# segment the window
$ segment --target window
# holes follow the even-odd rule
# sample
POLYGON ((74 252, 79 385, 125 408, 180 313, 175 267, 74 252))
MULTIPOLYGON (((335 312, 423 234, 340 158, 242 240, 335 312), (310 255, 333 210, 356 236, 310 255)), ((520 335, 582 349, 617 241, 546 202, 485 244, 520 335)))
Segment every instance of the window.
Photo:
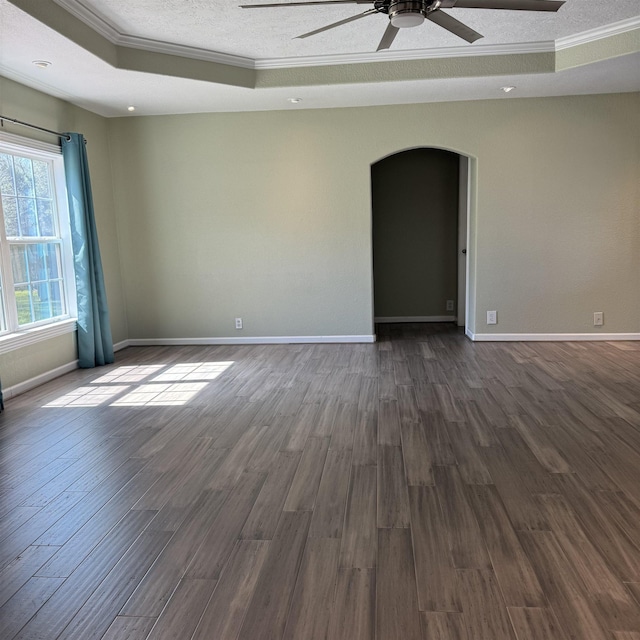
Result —
POLYGON ((0 143, 0 351, 24 345, 24 336, 50 337, 51 333, 42 329, 63 324, 74 329, 75 303, 73 264, 63 162, 60 150, 50 145, 23 140, 15 136, 1 135, 0 143), (22 340, 11 341, 18 335, 22 340))

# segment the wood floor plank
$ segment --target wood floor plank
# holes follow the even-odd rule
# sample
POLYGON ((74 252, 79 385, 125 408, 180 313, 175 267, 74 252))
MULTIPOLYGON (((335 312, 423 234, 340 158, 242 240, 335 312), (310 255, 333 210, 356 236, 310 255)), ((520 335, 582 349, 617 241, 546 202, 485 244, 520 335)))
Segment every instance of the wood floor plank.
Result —
POLYGON ((22 525, 7 536, 0 547, 0 571, 16 558, 18 554, 32 544, 72 508, 77 503, 86 495, 82 492, 64 492, 55 499, 22 525))
POLYGON ((378 449, 377 482, 378 486, 377 501, 377 524, 378 528, 408 527, 410 518, 407 488, 402 451, 401 447, 396 446, 380 445, 378 449))
POLYGON ((365 412, 358 412, 356 419, 353 447, 353 465, 375 465, 377 461, 378 419, 377 409, 365 412))
POLYGON ((60 586, 64 580, 57 578, 31 577, 0 609, 0 638, 13 638, 20 630, 60 586))
POLYGON ((284 640, 296 640, 300 638, 311 640, 326 640, 337 575, 340 544, 339 539, 324 538, 308 539, 305 549, 285 629, 284 640))
POLYGON ((435 482, 436 492, 443 514, 451 546, 451 555, 454 567, 459 569, 466 568, 491 568, 491 562, 474 513, 469 504, 467 497, 467 489, 460 477, 459 473, 455 467, 435 467, 435 482))
POLYGON ((24 640, 41 640, 45 638, 58 637, 90 595, 108 575, 125 554, 153 518, 155 512, 135 511, 129 513, 114 529, 89 555, 56 591, 29 621, 16 637, 20 637, 24 640))
POLYGON ((137 617, 156 617, 160 614, 177 585, 187 570, 205 535, 210 529, 227 497, 227 493, 206 491, 202 494, 179 529, 173 536, 167 546, 162 551, 159 560, 144 577, 122 609, 119 614, 137 617))
POLYGON ((449 438, 458 469, 463 480, 466 484, 473 485, 490 485, 494 483, 490 473, 481 457, 477 446, 473 441, 467 423, 451 422, 448 426, 448 432, 449 438))
POLYGON ((609 595, 619 601, 628 601, 630 598, 620 579, 613 574, 606 562, 589 540, 582 528, 576 515, 563 497, 556 495, 545 495, 538 497, 556 538, 564 553, 583 582, 588 592, 595 595, 602 594, 609 595))
POLYGON ((514 467, 507 452, 501 447, 491 447, 481 449, 481 454, 507 511, 510 520, 516 530, 549 530, 549 526, 533 496, 526 485, 522 481, 522 470, 514 467))
POLYGON ((168 640, 178 638, 190 638, 195 629, 206 606, 216 586, 216 580, 212 580, 193 578, 184 578, 178 585, 150 634, 147 640, 168 640))
POLYGON ((151 629, 156 622, 156 618, 145 618, 137 617, 118 616, 114 620, 101 640, 146 640, 151 629))
POLYGON ((330 442, 330 438, 309 438, 305 446, 300 463, 291 484, 284 506, 284 511, 304 511, 313 509, 318 491, 330 442))
POLYGON ((430 457, 434 466, 439 465, 455 465, 456 461, 448 433, 448 427, 441 412, 437 410, 430 412, 421 412, 421 421, 426 433, 426 437, 429 443, 431 452, 430 457))
POLYGON ((202 541, 197 551, 193 555, 186 573, 186 577, 217 580, 231 553, 236 542, 240 536, 242 529, 264 483, 265 476, 261 473, 246 472, 241 478, 237 485, 229 494, 227 499, 220 509, 208 532, 203 536, 202 541))
POLYGON ((562 627, 571 640, 604 640, 610 635, 602 627, 588 601, 586 589, 551 531, 537 531, 535 532, 523 532, 518 535, 525 550, 532 563, 544 592, 562 627))
POLYGON ((430 640, 467 640, 469 639, 464 622, 463 614, 443 612, 420 612, 423 632, 423 638, 430 640))
POLYGON ((457 612, 462 610, 458 594, 457 576, 451 555, 449 539, 442 512, 435 488, 424 486, 413 486, 408 488, 411 514, 411 526, 416 566, 416 573, 419 610, 426 611, 457 612))
POLYGON ((168 541, 171 534, 167 532, 148 531, 143 533, 128 550, 73 617, 62 633, 57 637, 61 640, 100 640, 139 582, 156 559, 168 541))
POLYGON ((352 450, 355 436, 358 410, 356 402, 341 402, 334 420, 331 438, 331 449, 337 450, 342 449, 352 450))
POLYGON ((340 566, 350 568, 375 568, 377 554, 376 493, 376 467, 370 466, 353 466, 351 475, 340 554, 340 566))
POLYGON ((39 575, 48 576, 67 577, 127 513, 140 496, 157 478, 156 472, 152 471, 146 472, 142 471, 131 480, 110 500, 63 544, 49 562, 40 570, 39 575))
POLYGON ((268 638, 281 638, 284 632, 288 613, 303 553, 310 521, 310 513, 303 511, 288 512, 284 511, 281 517, 275 534, 270 546, 242 626, 238 636, 239 640, 260 640, 268 638))
POLYGON ((551 473, 563 474, 567 474, 571 473, 571 468, 567 462, 546 435, 544 428, 526 415, 518 415, 511 418, 511 423, 520 434, 523 439, 540 464, 551 473))
POLYGON ((489 486, 474 486, 469 488, 468 496, 477 517, 478 524, 491 559, 492 566, 495 572, 507 605, 517 607, 545 607, 546 601, 535 573, 517 537, 495 487, 489 486))
POLYGON ((375 569, 360 569, 338 568, 337 581, 331 614, 328 637, 332 640, 375 640, 376 573, 375 569))
POLYGON ((397 399, 390 400, 380 400, 378 408, 378 445, 401 446, 400 416, 397 399))
POLYGON ((625 581, 640 580, 640 548, 633 538, 637 536, 633 531, 640 531, 632 524, 628 533, 625 526, 610 515, 604 502, 607 496, 606 492, 592 492, 578 482, 575 476, 569 475, 558 480, 560 490, 579 520, 580 525, 592 543, 619 577, 625 581))
POLYGON ((337 538, 341 537, 344 520, 351 468, 352 453, 349 449, 335 450, 329 449, 324 467, 311 522, 309 534, 309 538, 337 538))
POLYGON ((549 640, 553 638, 555 640, 569 640, 566 634, 559 624, 552 609, 546 608, 535 608, 509 607, 508 612, 518 640, 549 640))
POLYGON ((402 424, 401 428, 402 440, 402 447, 407 483, 409 485, 434 485, 431 455, 431 449, 426 430, 421 422, 409 422, 402 424))
POLYGON ((56 552, 59 547, 51 546, 30 546, 23 552, 0 573, 0 614, 1 608, 10 598, 26 584, 31 577, 35 575, 38 571, 56 552))
POLYGON ((259 539, 268 540, 273 537, 283 508, 302 455, 301 451, 281 451, 278 455, 271 470, 266 479, 243 528, 242 537, 246 539, 259 539))
POLYGON ((379 565, 377 571, 376 624, 376 638, 403 638, 403 640, 421 640, 422 635, 417 603, 415 568, 409 529, 378 529, 379 565))
POLYGON ((194 633, 193 640, 210 640, 216 638, 223 638, 227 640, 236 640, 251 600, 269 548, 269 542, 260 540, 242 540, 237 542, 213 594, 207 605, 194 633))
POLYGON ((460 586, 460 594, 468 637, 479 640, 516 640, 495 575, 491 569, 463 569, 458 571, 458 578, 460 586))

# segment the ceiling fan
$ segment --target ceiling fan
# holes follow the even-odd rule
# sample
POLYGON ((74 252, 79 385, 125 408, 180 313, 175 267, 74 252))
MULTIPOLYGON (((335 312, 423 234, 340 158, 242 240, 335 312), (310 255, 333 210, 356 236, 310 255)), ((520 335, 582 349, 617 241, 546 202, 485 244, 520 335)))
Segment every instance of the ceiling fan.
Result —
POLYGON ((441 10, 455 8, 516 10, 557 12, 564 3, 564 0, 309 0, 300 2, 266 3, 239 6, 244 9, 302 6, 346 4, 373 4, 373 7, 361 13, 298 36, 296 38, 306 38, 376 13, 388 14, 390 20, 376 51, 389 49, 400 29, 417 26, 423 23, 425 18, 472 44, 484 36, 441 10))

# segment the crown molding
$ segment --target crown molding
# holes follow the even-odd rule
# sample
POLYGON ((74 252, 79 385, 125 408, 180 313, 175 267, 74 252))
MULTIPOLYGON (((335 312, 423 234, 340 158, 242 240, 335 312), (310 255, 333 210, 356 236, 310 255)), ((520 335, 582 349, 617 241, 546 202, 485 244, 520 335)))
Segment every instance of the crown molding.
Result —
POLYGON ((356 54, 340 54, 291 58, 279 58, 256 60, 254 64, 256 69, 270 69, 323 66, 370 63, 469 57, 476 57, 554 52, 554 41, 545 42, 521 43, 502 45, 481 45, 452 47, 433 49, 369 52, 356 54))
POLYGON ((609 25, 556 40, 555 45, 556 52, 558 51, 600 40, 606 38, 626 33, 634 30, 640 28, 640 16, 617 22, 609 25))
POLYGON ((123 35, 109 22, 107 18, 97 13, 78 0, 54 0, 54 2, 60 6, 73 16, 77 18, 113 44, 117 44, 117 40, 123 35))
POLYGON ((288 58, 276 58, 256 59, 157 40, 143 38, 121 33, 108 19, 89 8, 80 0, 53 0, 61 7, 115 45, 162 54, 256 70, 293 68, 418 60, 509 55, 556 52, 628 32, 640 28, 640 16, 556 40, 502 45, 480 45, 414 50, 370 52, 355 54, 342 54, 288 58))
POLYGON ((252 69, 256 68, 254 59, 235 55, 161 41, 137 37, 133 36, 121 35, 114 44, 135 49, 162 54, 182 57, 190 59, 229 65, 243 68, 252 69))

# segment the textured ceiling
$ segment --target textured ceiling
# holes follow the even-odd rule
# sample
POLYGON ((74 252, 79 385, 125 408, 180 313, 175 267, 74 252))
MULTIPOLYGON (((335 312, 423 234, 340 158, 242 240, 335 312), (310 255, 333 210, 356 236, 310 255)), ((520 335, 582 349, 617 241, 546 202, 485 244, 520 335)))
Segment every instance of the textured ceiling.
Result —
MULTIPOLYGON (((388 18, 378 14, 305 40, 292 40, 290 36, 362 11, 362 5, 244 11, 228 0, 76 0, 0 0, 0 74, 105 116, 128 116, 127 105, 136 105, 135 115, 335 107, 622 92, 640 91, 640 0, 568 0, 560 12, 536 14, 487 10, 449 10, 452 14, 487 36, 471 46, 430 23, 400 32, 391 52, 374 53, 388 18), (31 63, 39 58, 53 62, 48 69, 39 69, 31 63), (514 84, 518 89, 506 95, 499 88, 514 84), (288 103, 290 96, 303 98, 299 104, 288 103), (232 65, 219 65, 218 57, 232 65)), ((22 114, 3 113, 19 119, 22 114)))
MULTIPOLYGON (((297 40, 296 36, 367 10, 371 5, 342 5, 240 10, 239 4, 255 4, 265 0, 139 0, 56 0, 61 6, 76 4, 85 7, 121 34, 167 42, 256 59, 371 52, 375 50, 389 20, 385 14, 375 14, 309 38, 297 40)), ((568 0, 558 13, 448 8, 448 13, 485 36, 477 44, 487 45, 553 41, 637 16, 640 11, 640 0, 568 0)), ((425 22, 422 26, 401 30, 393 46, 393 50, 409 50, 464 46, 473 47, 433 23, 425 22)))

